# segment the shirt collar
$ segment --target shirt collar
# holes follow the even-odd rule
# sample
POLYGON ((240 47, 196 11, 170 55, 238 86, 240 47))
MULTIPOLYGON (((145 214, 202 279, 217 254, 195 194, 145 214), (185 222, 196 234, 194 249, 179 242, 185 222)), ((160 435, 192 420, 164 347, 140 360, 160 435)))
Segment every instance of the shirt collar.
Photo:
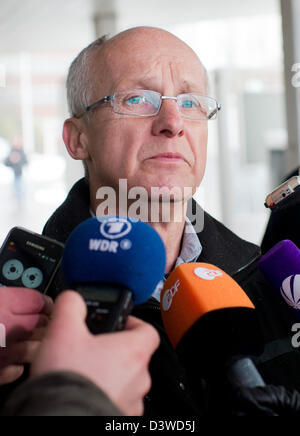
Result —
POLYGON ((184 231, 181 251, 177 259, 175 266, 176 267, 184 263, 190 263, 196 261, 199 257, 202 251, 202 246, 191 222, 187 216, 186 218, 186 222, 184 231))
MULTIPOLYGON (((193 226, 190 220, 186 216, 186 222, 183 237, 181 250, 175 264, 175 268, 181 264, 195 262, 199 257, 202 251, 202 246, 197 235, 193 226)), ((154 298, 160 303, 160 295, 167 277, 165 275, 164 279, 159 282, 152 296, 154 298)))

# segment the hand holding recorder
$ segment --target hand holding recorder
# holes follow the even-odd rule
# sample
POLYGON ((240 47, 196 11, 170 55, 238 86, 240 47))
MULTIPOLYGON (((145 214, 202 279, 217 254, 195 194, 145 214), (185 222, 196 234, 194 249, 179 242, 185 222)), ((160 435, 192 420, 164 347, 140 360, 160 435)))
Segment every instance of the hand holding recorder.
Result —
POLYGON ((24 364, 32 362, 44 333, 44 329, 48 323, 52 308, 52 300, 42 295, 47 291, 61 261, 63 245, 55 241, 22 228, 16 227, 10 231, 0 250, 0 320, 5 336, 5 347, 0 348, 0 385, 8 384, 18 379, 24 371, 24 364))
POLYGON ((105 392, 119 409, 126 415, 143 415, 143 399, 150 389, 151 385, 151 380, 148 370, 148 365, 151 357, 159 345, 159 335, 153 327, 133 317, 129 317, 124 331, 109 334, 95 335, 90 333, 85 322, 87 314, 86 304, 78 293, 68 291, 59 296, 54 306, 53 318, 47 331, 46 336, 39 350, 31 370, 32 376, 39 376, 49 372, 58 371, 69 371, 83 376, 91 381, 105 392))

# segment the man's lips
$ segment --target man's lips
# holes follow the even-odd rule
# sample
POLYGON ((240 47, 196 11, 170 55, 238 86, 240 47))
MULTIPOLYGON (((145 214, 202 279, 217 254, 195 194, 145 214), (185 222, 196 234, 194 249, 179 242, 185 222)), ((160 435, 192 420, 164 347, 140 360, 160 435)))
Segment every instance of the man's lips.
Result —
POLYGON ((151 157, 150 160, 156 160, 164 162, 178 162, 182 161, 187 162, 185 158, 181 154, 177 153, 173 153, 167 152, 169 153, 161 153, 151 157))

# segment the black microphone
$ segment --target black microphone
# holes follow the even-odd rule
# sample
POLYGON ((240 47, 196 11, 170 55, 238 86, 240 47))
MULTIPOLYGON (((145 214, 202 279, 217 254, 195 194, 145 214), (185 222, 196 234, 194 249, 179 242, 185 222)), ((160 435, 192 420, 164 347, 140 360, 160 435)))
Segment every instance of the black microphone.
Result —
MULTIPOLYGON (((293 175, 297 177, 290 178, 281 186, 275 190, 274 205, 271 209, 272 210, 262 242, 261 247, 263 254, 267 253, 274 245, 283 240, 290 240, 298 246, 300 246, 300 235, 298 227, 300 212, 300 189, 299 185, 300 179, 298 176, 299 172, 298 170, 293 175), (292 184, 291 190, 289 185, 293 179, 297 181, 292 184), (283 190, 282 186, 286 186, 283 190)), ((266 201, 268 201, 268 197, 273 198, 273 193, 269 196, 268 196, 266 201)))
POLYGON ((164 245, 158 233, 147 224, 122 217, 110 217, 92 218, 79 225, 69 237, 64 250, 62 267, 67 284, 70 288, 78 291, 86 301, 88 308, 87 324, 91 332, 95 334, 123 330, 126 320, 134 305, 138 305, 148 300, 163 277, 165 269, 166 257, 164 245))

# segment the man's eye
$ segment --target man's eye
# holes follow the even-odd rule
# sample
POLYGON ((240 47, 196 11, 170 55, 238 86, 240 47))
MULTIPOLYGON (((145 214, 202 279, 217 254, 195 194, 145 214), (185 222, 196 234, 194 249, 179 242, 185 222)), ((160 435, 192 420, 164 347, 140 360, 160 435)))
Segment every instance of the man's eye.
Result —
POLYGON ((197 107, 197 105, 195 101, 191 100, 186 100, 182 101, 182 104, 181 104, 183 108, 193 108, 197 107))
POLYGON ((143 103, 147 102, 146 101, 145 97, 141 96, 135 96, 131 97, 127 99, 126 98, 126 103, 130 105, 137 105, 143 103))

